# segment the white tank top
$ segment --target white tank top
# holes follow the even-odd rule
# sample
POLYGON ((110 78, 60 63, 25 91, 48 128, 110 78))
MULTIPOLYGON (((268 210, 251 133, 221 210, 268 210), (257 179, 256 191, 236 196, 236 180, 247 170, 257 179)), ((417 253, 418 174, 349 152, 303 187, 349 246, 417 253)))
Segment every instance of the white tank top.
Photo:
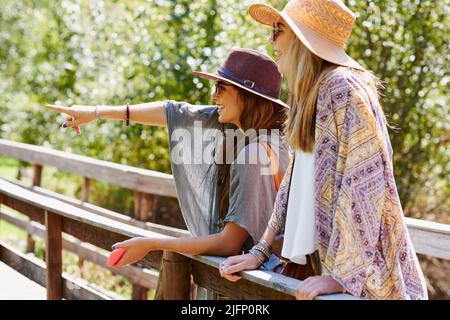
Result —
POLYGON ((306 153, 300 150, 296 150, 295 155, 295 161, 291 179, 285 228, 283 246, 281 255, 293 262, 304 265, 307 261, 305 256, 312 253, 317 250, 317 235, 315 219, 314 206, 314 152, 310 153, 306 153))

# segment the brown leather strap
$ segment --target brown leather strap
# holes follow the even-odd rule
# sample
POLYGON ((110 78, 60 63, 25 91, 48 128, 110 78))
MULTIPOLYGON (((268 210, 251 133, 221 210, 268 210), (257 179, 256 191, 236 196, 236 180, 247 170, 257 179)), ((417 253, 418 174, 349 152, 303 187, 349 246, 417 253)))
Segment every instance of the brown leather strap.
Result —
POLYGON ((282 268, 278 267, 275 272, 291 277, 295 278, 299 280, 304 280, 312 276, 321 275, 321 265, 318 251, 316 250, 314 253, 306 255, 307 261, 306 265, 302 265, 281 259, 283 262, 282 268))
POLYGON ((275 156, 267 142, 263 141, 261 141, 262 146, 263 145, 267 152, 269 158, 270 164, 272 171, 272 173, 274 180, 277 192, 281 183, 282 179, 279 169, 278 162, 275 156))

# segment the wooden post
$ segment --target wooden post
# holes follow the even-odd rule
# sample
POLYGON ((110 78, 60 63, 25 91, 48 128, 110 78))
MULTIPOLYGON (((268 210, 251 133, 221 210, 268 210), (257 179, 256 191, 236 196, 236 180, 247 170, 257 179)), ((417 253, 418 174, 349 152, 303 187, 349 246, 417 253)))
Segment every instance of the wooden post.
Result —
POLYGON ((148 296, 148 288, 143 287, 137 284, 132 283, 132 300, 147 300, 148 296))
POLYGON ((83 190, 83 199, 81 199, 85 202, 89 202, 90 184, 90 179, 88 177, 84 177, 83 190))
MULTIPOLYGON (((33 186, 41 186, 42 176, 42 172, 43 168, 42 165, 36 165, 35 163, 34 167, 33 186)), ((34 253, 35 249, 35 242, 31 234, 27 234, 26 252, 29 252, 34 253)))
POLYGON ((153 215, 155 207, 156 201, 156 197, 152 194, 143 194, 143 196, 141 200, 142 201, 141 210, 141 220, 146 221, 153 221, 153 215))
POLYGON ((62 217, 46 211, 45 213, 46 229, 46 258, 47 270, 46 268, 47 276, 46 278, 47 282, 47 300, 61 300, 63 296, 62 260, 62 217))
POLYGON ((39 186, 41 185, 42 175, 42 166, 40 165, 34 165, 34 171, 33 182, 33 186, 39 186))
POLYGON ((190 292, 191 288, 191 271, 189 258, 177 253, 168 251, 164 251, 159 275, 158 279, 158 283, 155 295, 155 300, 189 300, 191 296, 190 292))
POLYGON ((156 202, 155 196, 151 194, 142 193, 134 190, 134 218, 143 221, 153 221, 152 217, 155 210, 155 206, 156 202))
POLYGON ((31 234, 28 233, 27 236, 27 240, 25 252, 30 253, 34 253, 35 251, 35 242, 31 234))
POLYGON ((134 193, 134 217, 135 219, 139 219, 140 217, 140 213, 141 197, 142 193, 138 191, 135 190, 134 193))

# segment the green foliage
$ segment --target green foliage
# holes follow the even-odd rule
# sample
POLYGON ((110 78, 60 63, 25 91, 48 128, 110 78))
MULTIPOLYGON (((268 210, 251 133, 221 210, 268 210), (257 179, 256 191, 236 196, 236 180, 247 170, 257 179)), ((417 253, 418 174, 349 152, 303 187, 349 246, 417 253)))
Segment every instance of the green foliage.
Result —
POLYGON ((17 177, 17 172, 18 162, 17 160, 13 158, 0 156, 0 175, 1 177, 5 177, 11 179, 13 179, 17 177))
POLYGON ((407 1, 350 1, 350 5, 359 13, 359 24, 351 38, 349 51, 353 57, 360 61, 385 83, 383 106, 388 116, 388 121, 397 130, 391 130, 391 139, 394 151, 394 164, 396 180, 404 209, 411 215, 422 216, 430 212, 441 212, 449 218, 450 196, 450 150, 449 146, 450 136, 449 93, 448 88, 450 80, 449 66, 450 62, 449 42, 450 8, 448 0, 435 2, 427 0, 407 1))
MULTIPOLYGON (((128 101, 134 103, 167 99, 184 100, 194 103, 210 103, 210 82, 192 77, 191 70, 214 71, 231 47, 246 47, 274 53, 267 39, 269 31, 255 23, 247 14, 247 6, 254 1, 180 0, 126 0, 104 1, 70 0, 0 0, 0 137, 69 151, 101 159, 170 173, 167 133, 163 128, 135 125, 126 128, 121 122, 103 121, 83 127, 81 136, 59 128, 63 117, 43 108, 44 103, 121 105, 128 101)), ((346 3, 358 14, 357 23, 349 43, 348 52, 385 82, 383 105, 391 124, 399 129, 391 131, 396 179, 401 199, 407 213, 418 216, 433 212, 448 215, 450 206, 449 163, 449 114, 448 110, 449 54, 448 46, 449 0, 435 2, 430 0, 360 1, 350 0, 346 3)), ((120 209, 129 212, 132 195, 117 189, 113 198, 124 203, 120 209)), ((100 195, 108 187, 97 185, 94 197, 106 202, 100 195)), ((282 8, 286 1, 270 1, 276 8, 282 8)))

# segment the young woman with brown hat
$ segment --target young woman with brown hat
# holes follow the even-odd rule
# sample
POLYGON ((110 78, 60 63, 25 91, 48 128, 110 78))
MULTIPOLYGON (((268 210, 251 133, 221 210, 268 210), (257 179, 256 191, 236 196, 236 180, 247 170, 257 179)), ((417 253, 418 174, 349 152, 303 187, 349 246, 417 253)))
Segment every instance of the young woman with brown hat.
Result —
POLYGON ((113 248, 125 248, 126 252, 115 267, 119 267, 140 260, 151 250, 164 250, 194 254, 205 254, 227 256, 249 250, 262 235, 268 222, 274 204, 278 185, 290 161, 289 150, 278 133, 284 120, 286 105, 279 98, 282 77, 275 62, 265 54, 247 49, 232 49, 216 73, 193 72, 198 76, 217 81, 213 99, 217 106, 198 106, 172 101, 157 102, 119 107, 95 106, 83 106, 63 107, 48 105, 49 109, 67 114, 72 119, 64 123, 64 127, 75 128, 101 118, 129 121, 143 124, 167 126, 169 131, 172 169, 182 214, 193 237, 185 238, 151 237, 147 238, 135 238, 115 244, 113 248), (195 156, 184 161, 173 159, 180 154, 195 156), (234 136, 228 141, 228 132, 236 135, 241 144, 234 145, 234 136), (214 159, 205 159, 215 151, 214 159), (245 135, 251 130, 254 135, 245 135), (231 149, 231 157, 226 153, 231 149), (247 143, 240 139, 248 139, 247 143))
POLYGON ((366 299, 427 299, 426 284, 406 227, 394 179, 392 160, 392 150, 387 129, 387 123, 380 104, 377 90, 378 80, 344 52, 344 47, 355 21, 355 15, 339 0, 294 0, 289 2, 281 12, 265 4, 254 4, 249 7, 249 13, 256 21, 274 28, 271 41, 277 54, 280 69, 287 79, 291 94, 287 125, 287 139, 295 154, 280 187, 272 217, 261 241, 248 254, 227 258, 221 269, 221 275, 232 281, 240 279, 234 272, 256 268, 269 258, 271 246, 275 237, 284 234, 282 253, 286 265, 282 272, 304 280, 295 292, 298 299, 314 299, 317 295, 344 292, 366 299))

